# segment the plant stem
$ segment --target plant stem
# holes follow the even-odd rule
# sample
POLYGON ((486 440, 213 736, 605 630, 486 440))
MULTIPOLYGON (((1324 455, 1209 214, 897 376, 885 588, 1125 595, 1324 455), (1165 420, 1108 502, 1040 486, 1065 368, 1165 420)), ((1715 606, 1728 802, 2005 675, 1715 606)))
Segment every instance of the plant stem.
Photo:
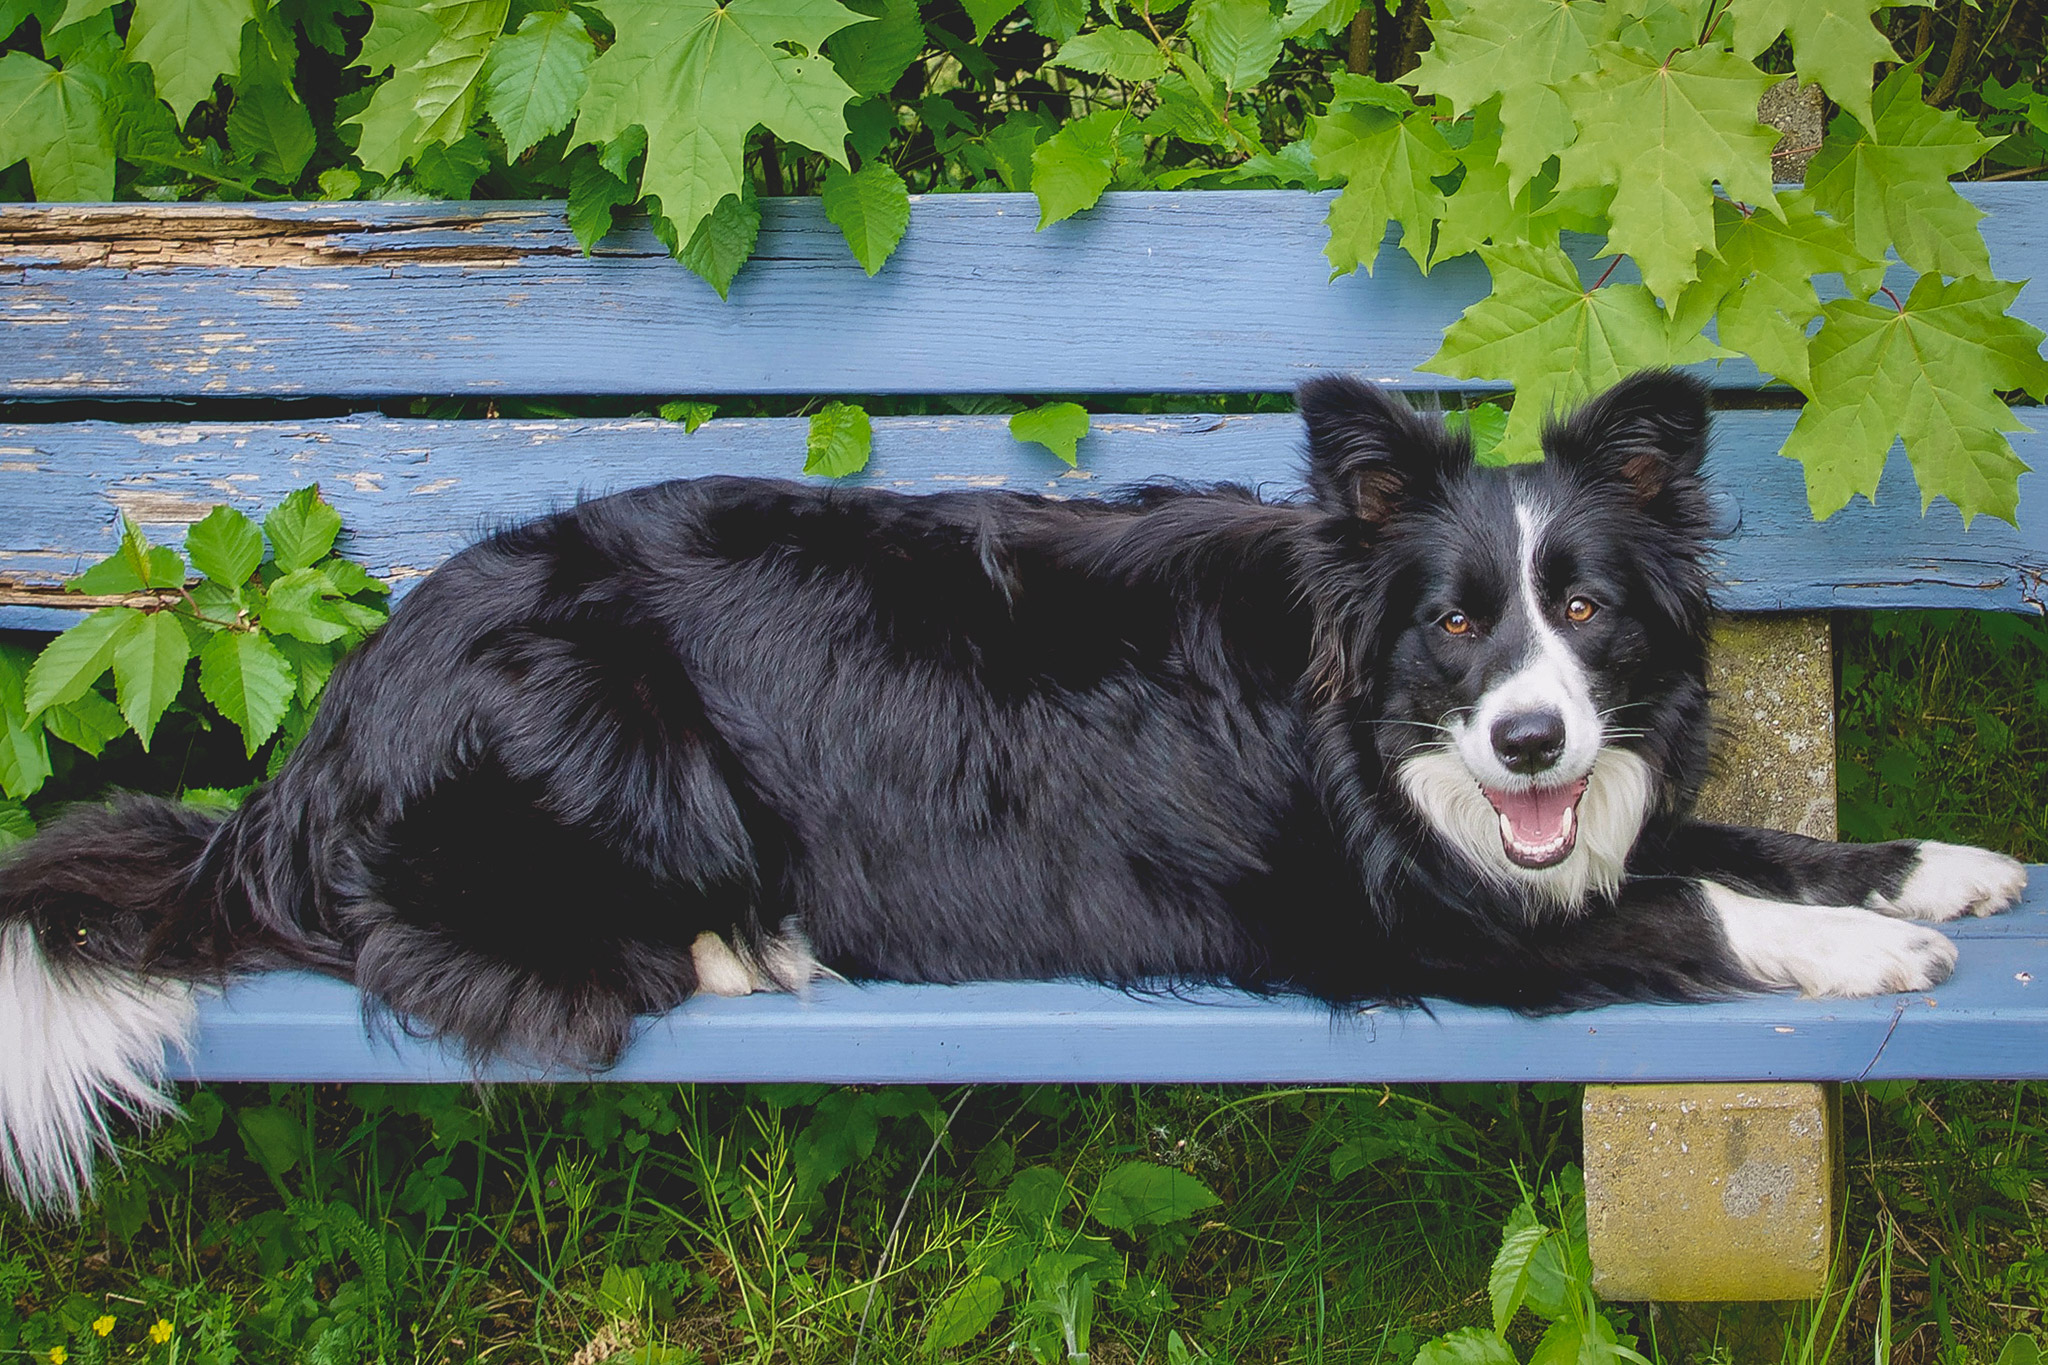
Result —
POLYGON ((1937 108, 1946 107, 1955 97, 1960 89, 1976 24, 1976 10, 1965 4, 1959 8, 1956 29, 1944 74, 1935 89, 1927 98, 1927 104, 1937 108))
POLYGON ((1373 45, 1374 13, 1377 0, 1365 0, 1349 23, 1346 67, 1352 74, 1369 75, 1373 68, 1373 45))
POLYGON ((905 1219, 916 1190, 959 1112, 977 1086, 969 1085, 963 1091, 947 1116, 945 1122, 934 1134, 933 1140, 905 1192, 870 1283, 857 1334, 851 1365, 859 1365, 869 1324, 876 1291, 887 1272, 905 1219))

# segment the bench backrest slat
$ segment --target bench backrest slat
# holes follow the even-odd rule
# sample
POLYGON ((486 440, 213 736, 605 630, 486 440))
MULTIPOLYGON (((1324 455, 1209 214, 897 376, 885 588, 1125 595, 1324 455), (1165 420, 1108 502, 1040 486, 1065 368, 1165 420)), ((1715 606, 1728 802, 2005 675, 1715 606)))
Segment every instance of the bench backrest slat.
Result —
MULTIPOLYGON (((371 416, 300 423, 127 425, 100 422, 0 426, 0 583, 54 584, 114 549, 117 508, 169 544, 217 501, 261 512, 293 487, 317 481, 350 527, 347 551, 401 586, 492 526, 544 512, 578 497, 691 474, 738 473, 795 477, 803 464, 803 419, 721 419, 687 435, 681 425, 652 420, 410 422, 371 416)), ((1799 467, 1776 454, 1795 414, 1748 411, 1721 413, 1711 467, 1719 531, 1714 560, 1723 608, 1740 611, 1919 606, 2040 610, 2048 568, 2048 524, 2028 513, 2041 505, 2043 473, 2022 478, 2023 531, 1983 517, 1965 534, 1953 506, 1939 502, 1923 517, 1904 461, 1895 461, 1875 505, 1859 502, 1818 527, 1808 519, 1799 467)), ((1038 447, 1016 443, 1002 417, 878 418, 873 463, 856 481, 910 492, 992 486, 1078 497, 1139 480, 1234 481, 1285 494, 1299 488, 1299 423, 1291 414, 1248 416, 1097 417, 1074 471, 1038 447)), ((2048 434, 2021 434, 2016 446, 2031 465, 2048 467, 2048 434)), ((17 627, 31 620, 18 613, 0 620, 17 627)))
MULTIPOLYGON (((1031 195, 924 196, 901 247, 875 280, 865 276, 813 198, 765 201, 760 245, 726 302, 670 259, 643 226, 623 230, 585 260, 556 203, 12 206, 0 208, 0 397, 64 397, 490 394, 1083 393, 1286 390, 1311 374, 1339 368, 1412 388, 1477 387, 1415 372, 1453 320, 1488 287, 1476 257, 1450 261, 1424 279, 1402 251, 1386 247, 1375 270, 1333 281, 1323 252, 1329 196, 1264 192, 1109 194, 1096 209, 1040 232, 1031 195)), ((1991 214, 1983 223, 2001 278, 2048 275, 2034 185, 1961 187, 1991 214)), ((1754 387, 1761 377, 1744 361, 1713 370, 1718 386, 1754 387)), ((2048 323, 2048 286, 2035 286, 2018 309, 2048 323)))

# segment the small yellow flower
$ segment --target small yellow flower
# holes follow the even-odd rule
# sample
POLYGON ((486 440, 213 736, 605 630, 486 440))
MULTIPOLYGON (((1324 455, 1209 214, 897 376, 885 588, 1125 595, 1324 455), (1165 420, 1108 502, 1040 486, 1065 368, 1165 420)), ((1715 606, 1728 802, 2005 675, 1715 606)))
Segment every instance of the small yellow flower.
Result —
POLYGON ((162 1344, 168 1341, 173 1333, 173 1326, 169 1320, 159 1319, 149 1329, 148 1334, 153 1343, 162 1344))
POLYGON ((64 1365, 68 1358, 68 1351, 61 1345, 49 1349, 48 1358, 52 1365, 64 1365))
POLYGON ((109 1335, 117 1323, 112 1315, 103 1315, 92 1322, 91 1327, 94 1333, 103 1338, 109 1335))

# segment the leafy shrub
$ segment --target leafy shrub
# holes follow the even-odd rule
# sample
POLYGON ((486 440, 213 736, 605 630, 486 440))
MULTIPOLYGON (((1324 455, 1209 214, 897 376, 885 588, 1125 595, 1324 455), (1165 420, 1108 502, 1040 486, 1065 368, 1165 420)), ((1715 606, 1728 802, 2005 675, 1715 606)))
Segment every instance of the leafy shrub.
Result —
MULTIPOLYGON (((235 727, 245 759, 267 758, 249 779, 275 769, 304 732, 338 657, 384 621, 386 586, 333 550, 342 520, 312 486, 290 494, 258 524, 231 507, 217 506, 186 533, 185 553, 152 544, 124 517, 118 551, 65 583, 68 590, 105 603, 38 650, 0 642, 0 830, 9 843, 34 829, 27 805, 70 755, 100 759, 114 746, 133 742, 145 755, 160 747, 167 714, 187 737, 221 722, 235 727)), ((182 772, 172 788, 215 799, 236 800, 241 788, 207 789, 184 780, 182 772)), ((90 795, 110 776, 104 767, 81 777, 79 795, 90 795)))

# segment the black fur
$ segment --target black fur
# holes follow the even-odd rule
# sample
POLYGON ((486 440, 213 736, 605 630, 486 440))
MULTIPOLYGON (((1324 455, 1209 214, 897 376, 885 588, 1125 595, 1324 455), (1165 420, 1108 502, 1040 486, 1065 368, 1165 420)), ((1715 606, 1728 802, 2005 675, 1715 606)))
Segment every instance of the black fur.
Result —
POLYGON ((1070 976, 1111 982, 1216 981, 1345 1001, 1438 995, 1545 1010, 1626 998, 1697 998, 1750 988, 1692 877, 1719 873, 1765 892, 1832 897, 1899 873, 1893 859, 1686 824, 1707 760, 1702 389, 1662 373, 1627 381, 1548 434, 1549 461, 1508 471, 1473 468, 1468 445, 1396 398, 1345 379, 1306 385, 1312 500, 1270 504, 1241 489, 1143 489, 1102 501, 1061 502, 998 491, 927 496, 727 478, 670 483, 603 498, 490 538, 450 560, 407 597, 386 628, 337 669, 315 727, 280 776, 225 821, 139 799, 69 817, 0 873, 0 921, 32 922, 47 952, 190 978, 293 962, 348 976, 411 1024, 484 1054, 602 1065, 627 1042, 636 1015, 678 1004, 697 986, 690 944, 707 929, 759 946, 795 922, 825 964, 851 977, 929 981, 1070 976), (1588 586, 1610 604, 1573 645, 1657 786, 1639 866, 1620 891, 1559 912, 1473 870, 1389 776, 1517 647, 1510 631, 1460 653, 1437 626, 1449 606, 1485 617, 1512 569, 1515 499, 1549 509, 1545 579, 1588 586))

